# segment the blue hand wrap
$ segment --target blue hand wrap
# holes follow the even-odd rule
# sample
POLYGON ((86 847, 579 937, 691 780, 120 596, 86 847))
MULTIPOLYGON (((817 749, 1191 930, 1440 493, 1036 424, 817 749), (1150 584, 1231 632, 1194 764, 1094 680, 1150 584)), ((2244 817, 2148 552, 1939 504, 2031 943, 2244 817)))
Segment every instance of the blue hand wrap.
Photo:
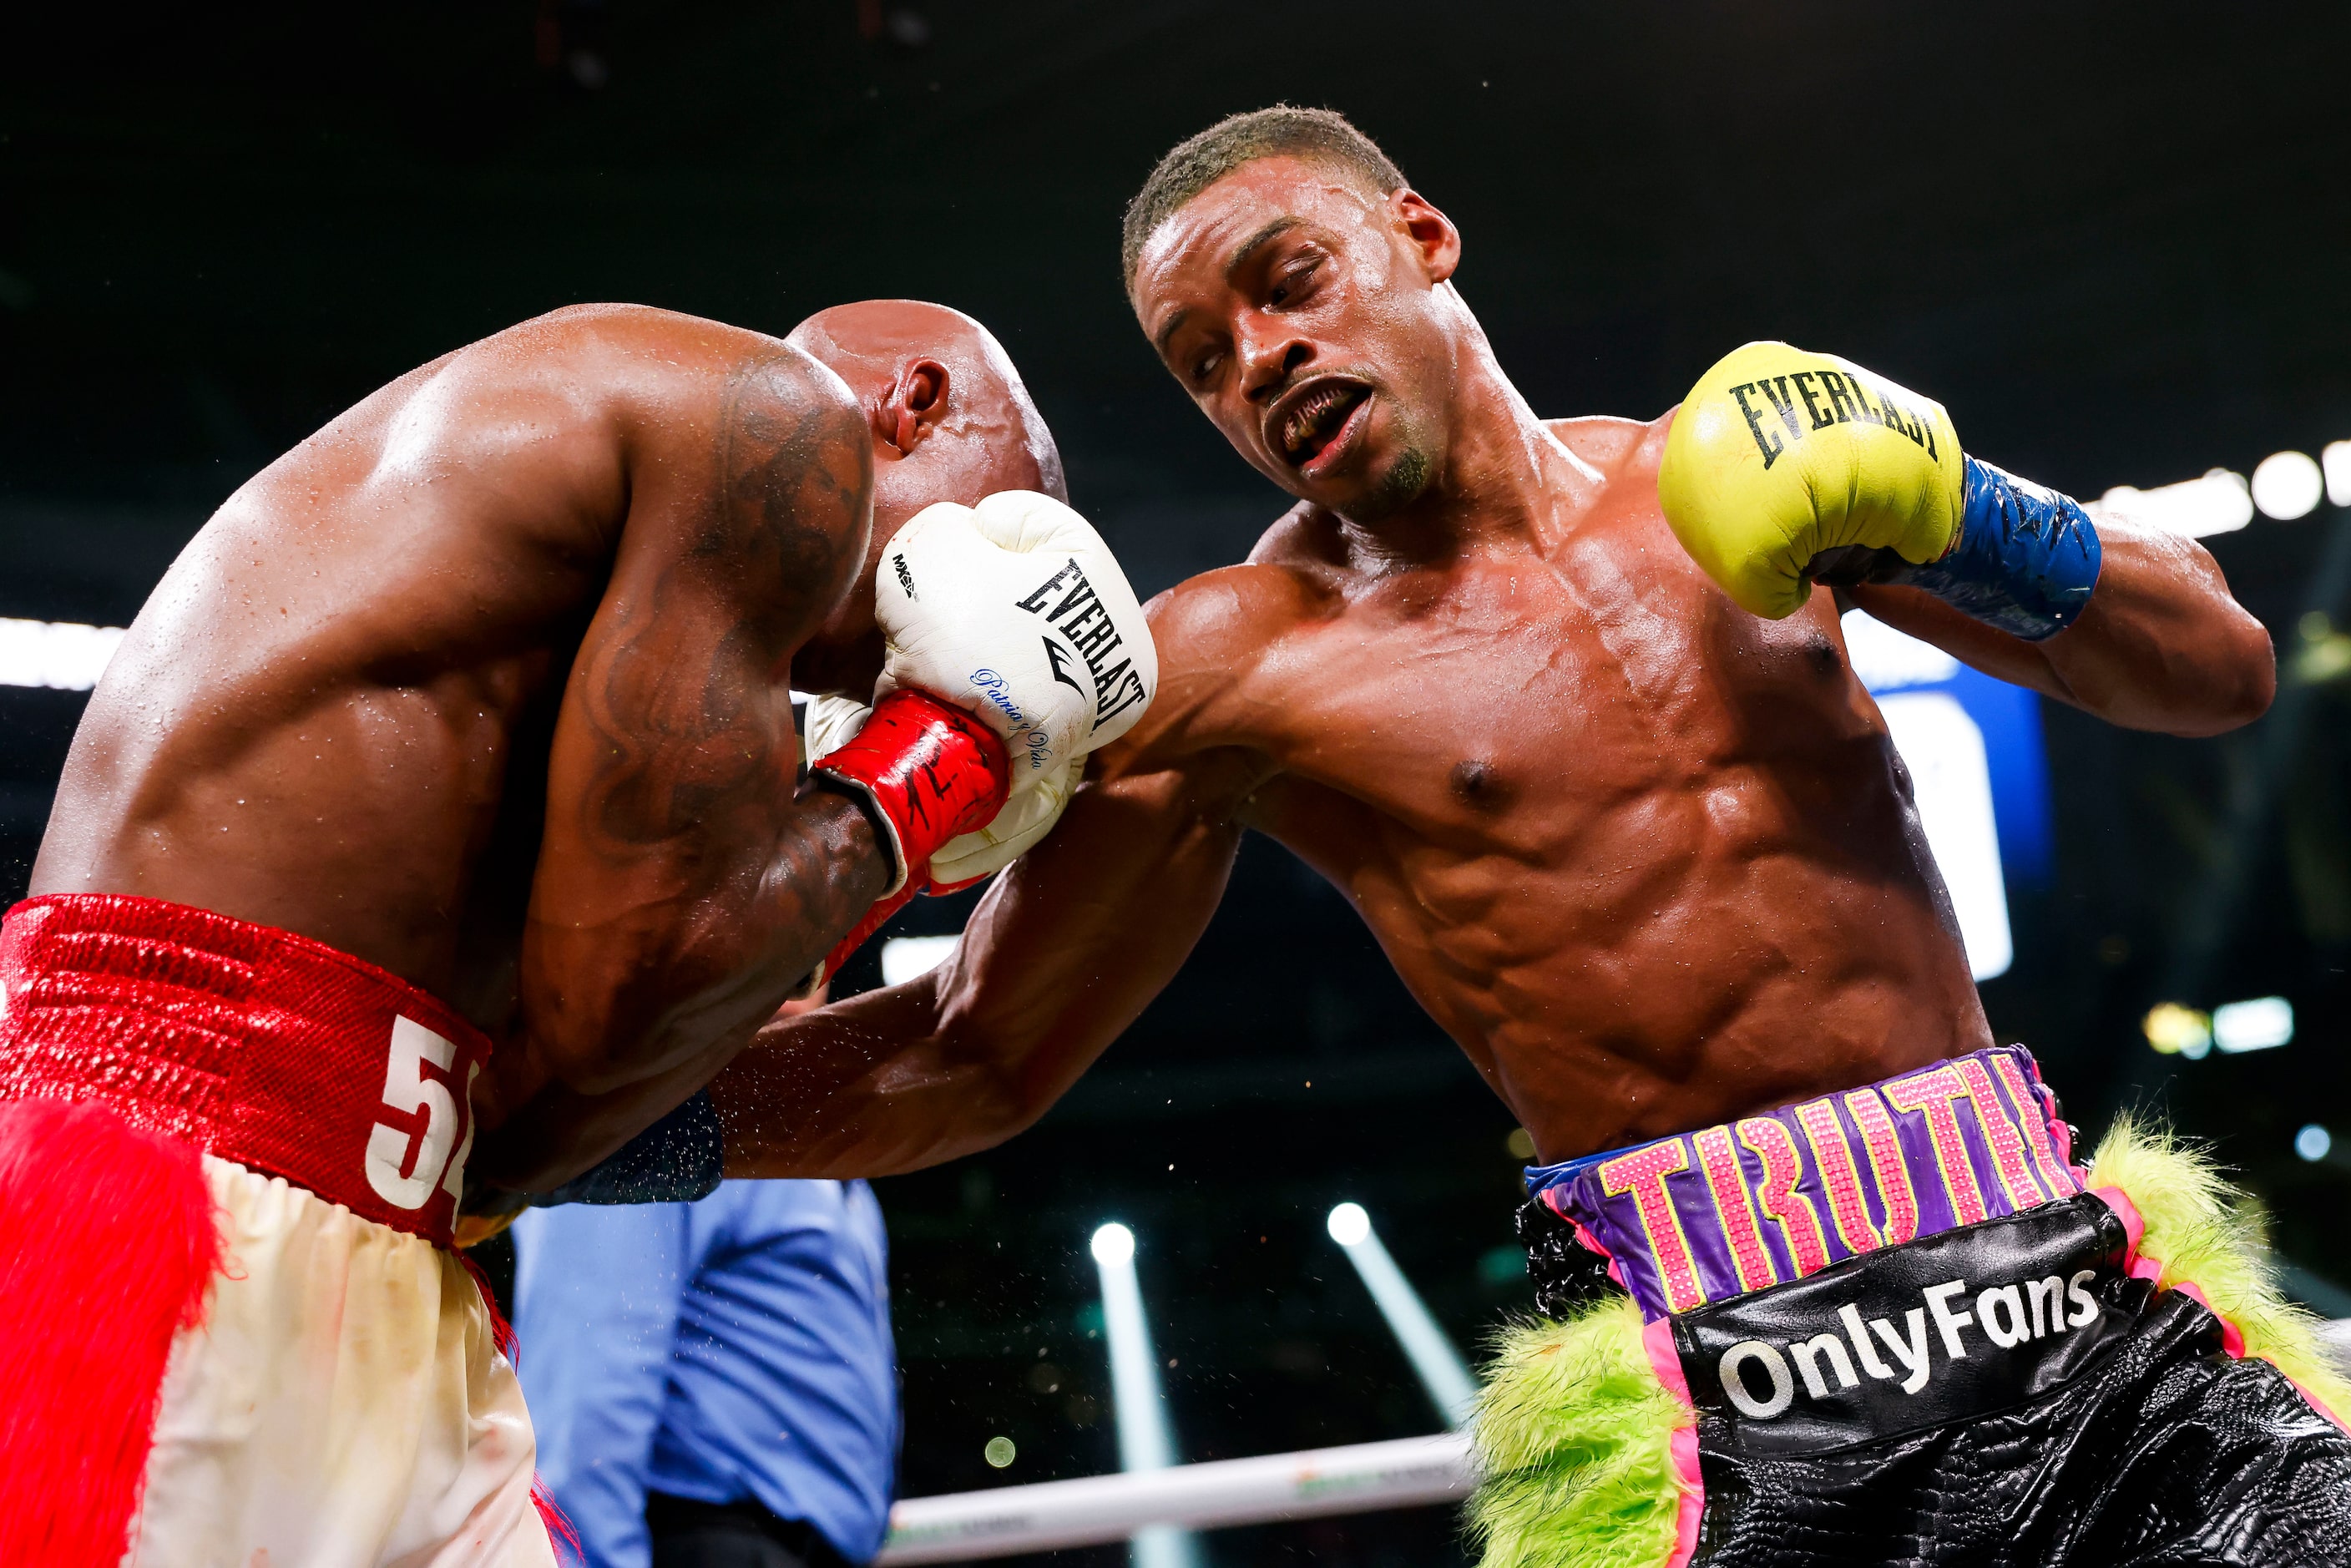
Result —
POLYGON ((1970 456, 1965 459, 1964 505, 1959 537, 1948 555, 1932 563, 1905 566, 1879 580, 1925 589, 1972 617, 2023 640, 2041 642, 2071 624, 2089 601, 2100 570, 2101 549, 2092 519, 2074 499, 2017 477, 1970 456))
POLYGON ((609 1205, 695 1201, 715 1190, 722 1179, 723 1141, 720 1125, 707 1090, 698 1092, 598 1165, 559 1188, 529 1197, 529 1207, 541 1207, 577 1203, 609 1205))

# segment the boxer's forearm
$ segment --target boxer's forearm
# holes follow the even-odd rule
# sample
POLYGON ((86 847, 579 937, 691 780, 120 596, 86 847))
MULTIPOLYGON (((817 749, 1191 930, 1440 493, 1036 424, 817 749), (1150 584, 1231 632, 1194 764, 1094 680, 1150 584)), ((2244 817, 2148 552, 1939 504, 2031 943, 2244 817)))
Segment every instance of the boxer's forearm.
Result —
POLYGON ((940 1028, 934 975, 914 982, 857 998, 810 1016, 772 1023, 712 1082, 711 1093, 724 1135, 725 1174, 730 1178, 843 1177, 881 1176, 919 1169, 991 1146, 1032 1123, 1050 1101, 1022 1092, 1023 1040, 957 1039, 940 1028))
POLYGON ((1220 898, 1240 834, 1225 812, 1225 768, 1181 766, 1088 784, 1051 834, 998 878, 949 961, 917 980, 769 1025, 711 1086, 725 1132, 728 1176, 872 1176, 920 1168, 993 1145, 1035 1122, 1147 1006, 1188 956, 1220 898))
POLYGON ((2221 733, 2261 716, 2275 690, 2275 659, 2265 630, 2232 599, 2216 561, 2194 541, 2112 517, 2097 523, 2104 557, 2095 592, 2074 623, 2042 642, 2027 642, 1986 625, 1917 588, 1863 583, 1848 590, 1853 601, 1876 619, 1942 648, 1987 674, 2035 689, 2124 727, 2189 736, 2221 733))
POLYGON ((527 951, 524 1027, 495 1057, 482 1102, 484 1134, 475 1153, 476 1169, 500 1186, 535 1191, 559 1183, 601 1159, 708 1081, 804 978, 889 883, 892 862, 864 810, 846 794, 806 788, 766 853, 686 909, 658 902, 630 908, 611 922, 535 932, 527 951))

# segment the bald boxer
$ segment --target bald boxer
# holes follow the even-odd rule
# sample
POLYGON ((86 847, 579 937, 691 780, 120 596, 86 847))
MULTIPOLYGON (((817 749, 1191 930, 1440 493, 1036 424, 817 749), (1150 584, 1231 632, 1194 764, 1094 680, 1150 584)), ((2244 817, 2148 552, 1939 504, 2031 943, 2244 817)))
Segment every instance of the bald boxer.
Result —
POLYGON ((189 545, 131 628, 78 731, 25 902, 0 929, 0 1560, 91 1566, 546 1563, 550 1544, 529 1499, 534 1443, 494 1313, 447 1243, 470 1154, 510 1186, 544 1186, 593 1163, 697 1088, 858 926, 927 883, 932 856, 1064 768, 1097 727, 1092 693, 1070 693, 1024 597, 1082 567, 1114 617, 1137 613, 1100 540, 1067 507, 1052 441, 1001 348, 974 321, 935 306, 883 301, 824 313, 790 341, 632 306, 563 310, 443 357, 375 393, 240 488, 189 545), (866 720, 797 785, 793 677, 872 702, 866 720))
POLYGON ((1144 722, 1102 757, 1056 832, 998 881, 949 961, 922 978, 773 1027, 715 1086, 731 1174, 815 1175, 911 1168, 988 1145, 1038 1117, 1166 984, 1212 915, 1244 830, 1276 838, 1349 897, 1411 988, 1535 1138, 1526 1227, 1548 1322, 1513 1337, 1479 1417, 1488 1563, 2336 1563, 2351 1522, 2351 1443, 2316 1407, 2343 1388, 2232 1234, 2206 1174, 2141 1140, 2117 1142, 2086 1172, 2027 1052, 1994 1043, 1886 724, 1849 665, 1827 578, 1874 615, 1981 669, 2124 726, 2201 737, 2262 713, 2275 684, 2269 641, 2196 543, 2107 519, 1966 455, 1940 406, 1842 360, 1758 343, 1709 371, 1677 418, 1541 420, 1511 384, 1458 288, 1460 231, 1336 114, 1280 108, 1225 121, 1172 151, 1128 209, 1123 279, 1141 329, 1171 375, 1252 468, 1298 498, 1243 564, 1192 579, 1150 606, 1165 686, 1144 722))

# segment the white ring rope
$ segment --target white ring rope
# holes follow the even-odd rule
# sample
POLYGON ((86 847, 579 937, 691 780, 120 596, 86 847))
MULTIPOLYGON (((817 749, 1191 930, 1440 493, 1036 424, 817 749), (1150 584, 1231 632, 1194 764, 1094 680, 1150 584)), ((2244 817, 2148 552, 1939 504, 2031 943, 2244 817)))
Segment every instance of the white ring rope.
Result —
POLYGON ((1206 1529, 1456 1501, 1468 1494, 1476 1481, 1467 1432, 1430 1436, 902 1500, 893 1508, 891 1533, 877 1563, 891 1567, 963 1562, 1120 1541, 1154 1523, 1206 1529))

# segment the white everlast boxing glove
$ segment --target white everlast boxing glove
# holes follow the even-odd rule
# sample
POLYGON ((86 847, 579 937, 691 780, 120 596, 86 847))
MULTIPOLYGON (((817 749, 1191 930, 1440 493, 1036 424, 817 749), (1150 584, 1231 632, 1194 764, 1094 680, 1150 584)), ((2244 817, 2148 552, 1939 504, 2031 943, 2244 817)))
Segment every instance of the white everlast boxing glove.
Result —
POLYGON ((1072 763, 1125 732, 1140 718, 1157 689, 1156 649, 1134 591, 1101 536, 1073 509, 1040 493, 1006 490, 970 507, 941 502, 917 514, 887 544, 876 571, 876 615, 888 644, 876 699, 902 687, 925 691, 980 716, 1006 739, 1012 768, 1011 798, 1059 783, 1064 798, 1073 784, 1072 763))
MULTIPOLYGON (((1079 786, 1085 755, 1123 735, 1145 711, 1157 687, 1156 648, 1131 586, 1096 530, 1072 509, 1040 493, 1008 490, 969 507, 946 502, 925 508, 891 538, 876 570, 876 620, 885 636, 884 669, 876 687, 875 704, 937 699, 968 710, 1005 740, 1011 787, 1002 805, 984 823, 942 841, 862 919, 811 976, 818 987, 918 891, 953 892, 999 870, 1047 834, 1079 786)), ((847 699, 819 697, 808 708, 808 750, 815 769, 861 748, 873 710, 847 699)))
MULTIPOLYGON (((1004 868, 1049 833, 1068 803, 1082 776, 1083 758, 1079 756, 1041 781, 1031 783, 1016 795, 983 828, 955 837, 938 849, 931 859, 928 892, 939 894, 961 890, 1004 868)), ((862 727, 872 709, 852 699, 820 695, 810 700, 807 712, 807 739, 810 755, 820 757, 838 748, 862 727)))

